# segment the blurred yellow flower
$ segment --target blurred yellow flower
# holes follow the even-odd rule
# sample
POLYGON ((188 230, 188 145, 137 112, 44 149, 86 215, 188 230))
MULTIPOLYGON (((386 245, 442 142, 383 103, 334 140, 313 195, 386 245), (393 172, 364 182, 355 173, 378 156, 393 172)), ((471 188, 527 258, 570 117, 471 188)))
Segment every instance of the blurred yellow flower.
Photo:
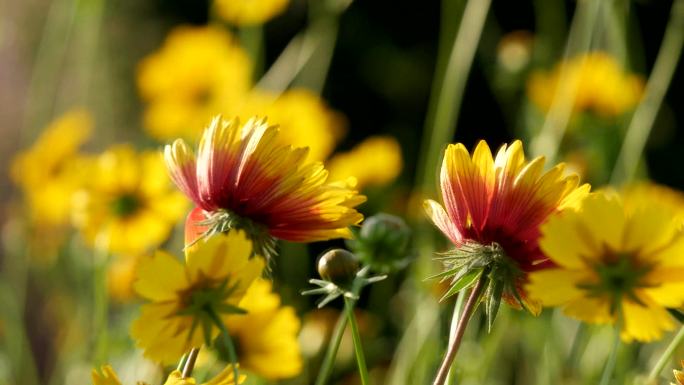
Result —
MULTIPOLYGON (((95 369, 92 370, 92 380, 93 385, 122 385, 122 384, 112 367, 109 365, 103 365, 99 372, 95 369)), ((225 368, 217 375, 207 382, 201 385, 235 385, 235 384, 232 366, 229 365, 225 368)), ((180 371, 174 370, 169 375, 164 385, 194 385, 197 383, 193 377, 183 378, 180 371)), ((239 377, 238 383, 243 383, 245 379, 244 375, 239 377)), ((147 385, 147 382, 138 381, 137 385, 147 385)))
POLYGON ((139 257, 127 257, 115 259, 107 268, 107 279, 108 291, 111 298, 118 302, 123 303, 127 302, 135 298, 135 293, 133 287, 137 266, 140 259, 139 257))
POLYGON ((260 277, 264 268, 263 258, 252 258, 252 245, 243 232, 233 231, 226 234, 219 234, 199 241, 186 249, 185 265, 166 252, 158 251, 152 256, 144 258, 139 263, 135 288, 138 294, 152 303, 142 306, 141 315, 132 323, 131 334, 148 359, 165 364, 172 364, 193 347, 200 347, 205 341, 205 336, 216 337, 219 333, 212 317, 220 317, 225 325, 231 311, 235 310, 254 280, 260 277))
POLYGON ((644 82, 640 76, 626 72, 614 58, 604 52, 593 52, 585 55, 577 56, 559 64, 551 71, 539 71, 532 73, 528 81, 527 88, 528 96, 537 107, 545 112, 550 109, 558 92, 563 94, 567 88, 567 96, 559 95, 559 97, 570 97, 574 99, 573 112, 590 111, 605 117, 618 116, 633 109, 643 96, 644 82), (568 81, 561 85, 560 81, 568 81))
POLYGON ((217 14, 225 20, 235 25, 242 26, 261 24, 268 21, 283 12, 287 6, 290 0, 215 0, 214 4, 217 14))
POLYGON ((251 64, 249 58, 232 35, 223 28, 210 26, 202 27, 181 26, 171 32, 160 49, 143 59, 139 66, 137 80, 140 93, 146 104, 144 119, 145 128, 152 137, 163 140, 181 137, 194 141, 198 138, 205 123, 216 113, 225 111, 241 102, 251 87, 251 64))
POLYGON ((160 244, 167 238, 175 224, 184 217, 188 206, 187 200, 178 192, 174 190, 167 175, 161 155, 155 151, 136 153, 134 149, 127 145, 119 145, 111 148, 95 159, 87 185, 74 196, 74 221, 88 243, 113 253, 129 255, 139 255, 160 244))
POLYGON ((358 189, 369 186, 380 186, 390 183, 400 174, 402 167, 402 160, 401 147, 395 138, 387 136, 374 136, 365 140, 346 153, 339 153, 332 157, 328 164, 331 180, 344 180, 350 177, 356 177, 358 189))
POLYGON ((680 222, 684 221, 684 193, 666 186, 648 182, 641 182, 629 186, 624 190, 625 202, 625 206, 629 209, 634 206, 643 205, 650 201, 656 201, 660 204, 668 207, 672 215, 676 217, 680 222))
POLYGON ((265 280, 257 280, 251 286, 238 306, 247 311, 247 314, 234 316, 228 319, 228 329, 239 347, 238 356, 241 367, 269 380, 274 380, 293 377, 300 373, 302 369, 302 359, 297 337, 300 327, 300 322, 293 307, 281 306, 281 299, 277 294, 272 292, 272 286, 270 282, 265 280))
POLYGON ((255 90, 234 110, 228 111, 232 115, 248 118, 252 116, 266 116, 270 122, 277 122, 279 130, 278 140, 283 144, 295 147, 308 147, 309 151, 307 159, 315 161, 325 161, 345 133, 345 123, 342 115, 329 107, 321 97, 312 92, 305 89, 292 89, 278 95, 262 90, 255 90))
POLYGON ((36 141, 31 148, 20 153, 15 157, 11 165, 10 175, 12 179, 23 191, 32 221, 38 225, 53 226, 67 225, 70 221, 71 215, 73 194, 78 190, 83 180, 83 170, 84 162, 78 153, 79 147, 89 138, 92 128, 92 120, 89 114, 82 110, 74 110, 65 114, 50 124, 36 141))
POLYGON ((642 201, 635 205, 625 204, 619 197, 601 193, 592 195, 583 201, 579 211, 565 211, 546 222, 541 229, 540 247, 556 266, 532 273, 527 288, 531 297, 539 300, 546 306, 562 306, 565 314, 589 323, 605 324, 618 322, 623 340, 653 341, 662 337, 663 332, 674 329, 675 325, 666 308, 684 305, 684 232, 680 222, 674 219, 668 207, 655 201, 642 201))

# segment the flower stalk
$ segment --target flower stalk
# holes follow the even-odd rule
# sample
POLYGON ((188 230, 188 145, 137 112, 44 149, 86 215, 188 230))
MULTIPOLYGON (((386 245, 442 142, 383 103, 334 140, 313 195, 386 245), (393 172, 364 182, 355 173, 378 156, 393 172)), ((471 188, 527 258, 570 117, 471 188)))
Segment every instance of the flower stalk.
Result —
POLYGON ((199 354, 200 348, 192 348, 187 357, 183 360, 184 362, 182 372, 182 378, 187 378, 191 377, 197 358, 199 354))
POLYGON ((370 384, 369 379, 368 371, 362 344, 355 315, 353 310, 354 306, 354 300, 346 297, 344 298, 345 304, 345 310, 351 329, 355 353, 362 385, 370 384))
POLYGON ((341 313, 334 328, 331 340, 328 345, 324 359, 318 374, 315 385, 325 385, 332 371, 339 347, 346 328, 348 318, 345 313, 341 313))
POLYGON ((613 343, 610 354, 606 363, 599 385, 609 385, 613 376, 615 369, 617 358, 618 349, 620 344, 620 332, 617 328, 614 333, 615 334, 613 343))
MULTIPOLYGON (((433 385, 443 385, 460 346, 463 337, 469 320, 477 307, 484 292, 487 286, 488 274, 482 273, 479 279, 471 291, 467 301, 463 309, 462 314, 458 321, 458 325, 455 330, 454 338, 450 343, 447 351, 443 359, 436 376, 433 385)), ((455 307, 455 311, 459 311, 459 307, 455 307)))
POLYGON ((680 329, 661 356, 649 374, 648 379, 645 383, 656 383, 657 378, 670 361, 675 351, 684 341, 684 326, 680 328, 680 329))

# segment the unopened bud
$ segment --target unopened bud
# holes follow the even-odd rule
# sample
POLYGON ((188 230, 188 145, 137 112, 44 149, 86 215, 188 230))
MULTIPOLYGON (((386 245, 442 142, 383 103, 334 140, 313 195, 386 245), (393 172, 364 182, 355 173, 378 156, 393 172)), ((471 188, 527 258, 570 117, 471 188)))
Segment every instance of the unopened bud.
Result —
POLYGON ((350 286, 360 268, 359 262, 355 255, 348 251, 343 249, 333 249, 322 254, 318 261, 318 272, 321 277, 326 280, 334 283, 339 286, 346 287, 350 286))
POLYGON ((408 259, 408 249, 411 233, 410 229, 402 219, 396 216, 382 213, 369 217, 365 220, 357 236, 354 240, 348 242, 349 247, 359 258, 365 265, 369 265, 373 270, 384 273, 388 273, 394 270, 397 270, 405 265, 408 259))

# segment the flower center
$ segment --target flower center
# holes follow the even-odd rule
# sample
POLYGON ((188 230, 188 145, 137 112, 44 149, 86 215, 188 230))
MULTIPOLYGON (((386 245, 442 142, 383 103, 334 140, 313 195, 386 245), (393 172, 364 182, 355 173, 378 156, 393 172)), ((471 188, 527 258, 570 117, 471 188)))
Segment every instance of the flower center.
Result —
POLYGON ((121 217, 127 217, 135 213, 140 207, 141 203, 138 197, 133 194, 124 194, 115 199, 111 204, 111 210, 116 216, 121 217))
POLYGON ((630 255, 622 254, 610 255, 604 257, 604 262, 595 266, 595 270, 598 276, 598 282, 582 283, 578 287, 589 291, 591 296, 600 297, 604 297, 608 296, 611 300, 611 313, 615 314, 619 308, 620 302, 625 297, 629 298, 637 303, 642 304, 641 300, 636 295, 635 290, 646 286, 642 281, 643 278, 651 268, 650 266, 645 266, 637 264, 630 255))

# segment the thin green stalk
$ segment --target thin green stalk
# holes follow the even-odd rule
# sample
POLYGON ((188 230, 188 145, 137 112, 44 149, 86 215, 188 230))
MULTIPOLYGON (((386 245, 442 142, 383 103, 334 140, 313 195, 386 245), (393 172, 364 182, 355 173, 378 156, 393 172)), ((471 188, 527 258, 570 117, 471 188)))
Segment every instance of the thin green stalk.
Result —
POLYGON ((332 338, 328 345, 325 356, 316 380, 316 385, 325 385, 332 371, 340 344, 347 324, 347 317, 345 313, 340 313, 332 334, 332 338))
MULTIPOLYGON (((457 299, 455 303, 451 323, 449 338, 449 345, 453 344, 458 332, 458 324, 463 306, 466 296, 466 292, 467 291, 463 290, 458 293, 457 299)), ((454 367, 454 363, 452 363, 448 373, 445 385, 452 385, 456 378, 454 367)))
MULTIPOLYGON (((547 114, 539 134, 531 143, 532 154, 545 156, 548 162, 554 163, 572 113, 577 87, 578 79, 570 77, 569 71, 565 69, 561 73, 551 106, 547 114)), ((589 50, 596 28, 601 0, 582 0, 577 2, 577 6, 573 18, 564 54, 564 60, 589 50)))
POLYGON ((104 232, 97 236, 95 247, 95 254, 93 260, 93 291, 94 295, 93 312, 93 331, 95 340, 94 353, 94 360, 96 364, 101 365, 107 363, 109 333, 108 324, 108 319, 109 301, 107 289, 107 270, 109 263, 109 242, 108 235, 104 232))
POLYGON ((188 353, 183 366, 181 378, 188 378, 192 376, 192 372, 194 368, 197 358, 199 354, 200 348, 192 348, 190 352, 188 353))
POLYGON ((566 361, 566 369, 571 372, 575 370, 577 367, 583 351, 588 335, 588 329, 585 323, 580 323, 572 343, 571 348, 566 361))
POLYGON ((215 324, 219 329, 221 333, 221 336, 228 350, 228 355, 231 362, 235 381, 238 382, 239 377, 238 366, 238 359, 236 349, 233 341, 226 326, 218 315, 213 309, 209 308, 208 311, 209 315, 212 319, 215 324))
POLYGON ((255 78, 259 78, 263 72, 265 51, 264 53, 264 33, 262 25, 257 25, 255 26, 249 26, 239 29, 238 33, 241 44, 252 60, 254 73, 253 75, 255 78))
POLYGON ((353 309, 354 309, 354 301, 346 297, 344 298, 345 304, 345 310, 351 329, 353 340, 355 353, 362 385, 366 385, 370 384, 368 372, 364 353, 356 319, 353 309))
POLYGON ((663 370, 670 362, 675 351, 684 341, 684 326, 682 326, 661 356, 658 360, 656 364, 649 374, 647 382, 648 384, 655 383, 658 378, 660 374, 663 370))
POLYGON ((672 7, 669 20, 662 43, 651 74, 646 86, 644 96, 636 109, 628 127, 610 182, 615 185, 629 182, 634 176, 658 112, 662 104, 666 92, 671 82, 684 45, 684 0, 676 0, 672 7))
POLYGON ((439 92, 433 94, 431 98, 421 148, 421 157, 417 168, 419 188, 425 193, 434 189, 437 166, 441 155, 440 149, 446 143, 450 142, 455 132, 459 114, 467 81, 486 18, 491 4, 491 0, 468 0, 464 9, 458 31, 449 52, 448 59, 443 76, 434 78, 432 89, 439 88, 439 92))
POLYGON ((441 363, 434 381, 432 385, 443 385, 458 351, 468 323, 472 315, 475 311, 480 301, 482 294, 487 287, 488 275, 483 272, 478 281, 471 290, 461 316, 459 317, 454 339, 450 341, 447 350, 441 363))
POLYGON ((616 364, 617 360, 618 351, 620 344, 620 329, 617 325, 614 331, 614 338, 610 354, 606 363, 599 385, 610 385, 615 369, 616 364))
POLYGON ((311 2, 310 22, 306 30, 297 34, 288 44, 281 54, 260 79, 255 88, 266 89, 278 94, 281 93, 297 79, 298 85, 303 86, 315 91, 320 92, 326 79, 338 33, 339 16, 347 9, 351 2, 315 0, 311 2), (315 71, 309 70, 311 66, 315 67, 315 71))
POLYGON ((185 353, 180 359, 176 369, 178 372, 183 371, 186 362, 188 357, 188 353, 185 353))

